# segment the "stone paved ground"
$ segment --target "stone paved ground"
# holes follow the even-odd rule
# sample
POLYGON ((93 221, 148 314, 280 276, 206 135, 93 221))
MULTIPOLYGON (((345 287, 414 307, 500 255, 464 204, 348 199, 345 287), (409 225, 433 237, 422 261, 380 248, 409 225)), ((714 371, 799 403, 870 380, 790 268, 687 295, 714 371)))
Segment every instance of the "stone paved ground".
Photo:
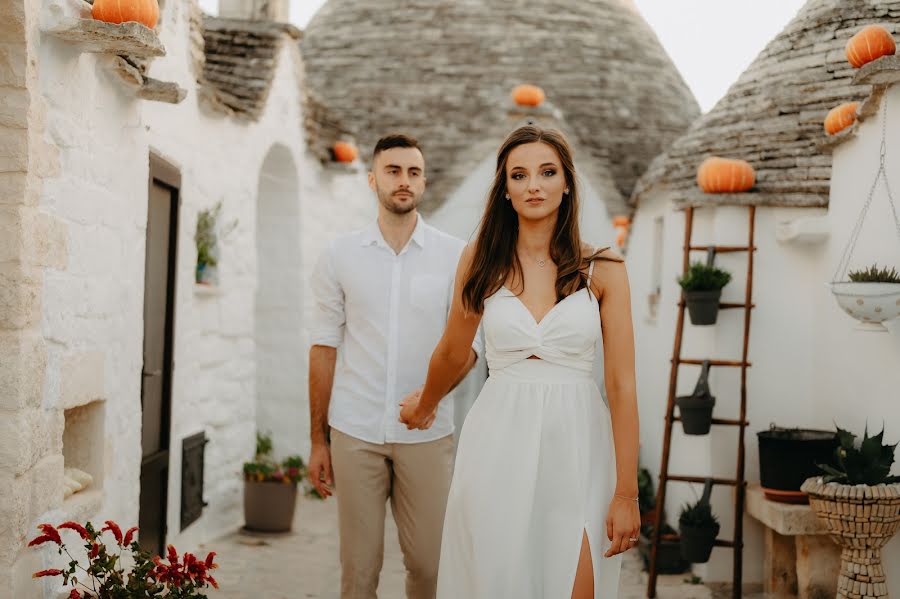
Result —
MULTIPOLYGON (((340 573, 338 553, 336 507, 333 499, 325 502, 304 497, 299 503, 293 532, 285 535, 252 535, 239 532, 212 542, 200 552, 216 550, 221 567, 216 576, 222 590, 208 594, 211 599, 339 599, 339 583, 340 573)), ((385 559, 379 590, 380 599, 404 599, 404 570, 394 522, 389 516, 386 528, 385 559)), ((685 584, 686 575, 660 576, 658 590, 659 599, 719 599, 720 593, 715 593, 703 585, 685 584)), ((626 554, 618 599, 638 599, 645 596, 647 575, 643 570, 636 550, 626 554)))

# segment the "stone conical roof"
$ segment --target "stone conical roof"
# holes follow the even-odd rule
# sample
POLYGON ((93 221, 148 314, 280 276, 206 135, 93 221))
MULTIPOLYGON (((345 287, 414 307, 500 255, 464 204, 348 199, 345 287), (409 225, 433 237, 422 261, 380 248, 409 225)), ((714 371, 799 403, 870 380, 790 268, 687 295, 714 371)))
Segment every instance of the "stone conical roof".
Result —
POLYGON ((639 204, 642 197, 655 193, 663 194, 680 204, 729 203, 783 206, 827 206, 831 174, 831 155, 822 148, 826 142, 823 121, 829 110, 840 103, 865 99, 871 90, 870 86, 852 84, 856 71, 847 61, 845 51, 846 41, 867 24, 880 23, 896 34, 900 29, 900 0, 810 0, 780 34, 772 40, 711 111, 704 115, 662 155, 657 158, 636 186, 631 202, 639 204), (697 166, 709 155, 745 159, 753 165, 757 173, 756 188, 750 193, 718 196, 703 194, 695 184, 697 166))
MULTIPOLYGON (((382 134, 403 130, 418 137, 425 148, 429 183, 426 212, 444 200, 483 156, 469 151, 487 134, 507 126, 510 90, 519 83, 537 83, 560 110, 599 171, 611 173, 619 197, 608 200, 624 208, 636 180, 658 154, 700 114, 695 100, 654 34, 629 0, 329 0, 306 28, 301 46, 306 68, 307 95, 312 102, 340 124, 325 130, 342 130, 357 138, 364 158, 382 134)), ((312 127, 310 145, 323 158, 332 140, 317 137, 312 127)))

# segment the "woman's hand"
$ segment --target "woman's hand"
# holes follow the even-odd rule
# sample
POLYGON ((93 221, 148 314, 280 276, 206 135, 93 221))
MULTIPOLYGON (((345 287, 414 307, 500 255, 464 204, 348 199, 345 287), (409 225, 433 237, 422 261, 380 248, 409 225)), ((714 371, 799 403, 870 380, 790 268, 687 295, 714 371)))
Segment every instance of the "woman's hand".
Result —
POLYGON ((640 526, 640 515, 638 502, 632 499, 615 495, 610 504, 606 521, 607 535, 612 544, 604 557, 610 557, 624 552, 636 546, 639 538, 640 526))
POLYGON ((431 427, 436 417, 436 409, 430 414, 423 414, 419 404, 421 397, 422 390, 421 388, 409 394, 409 395, 400 402, 401 407, 399 421, 407 426, 408 430, 418 429, 425 430, 431 427))

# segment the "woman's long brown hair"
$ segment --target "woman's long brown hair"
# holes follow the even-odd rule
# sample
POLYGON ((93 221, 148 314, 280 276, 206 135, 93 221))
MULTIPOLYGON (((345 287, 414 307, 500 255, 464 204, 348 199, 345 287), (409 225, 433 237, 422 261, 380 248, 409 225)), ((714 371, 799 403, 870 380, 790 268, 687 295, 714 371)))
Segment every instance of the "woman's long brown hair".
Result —
POLYGON ((525 144, 540 142, 551 146, 559 156, 569 192, 563 197, 550 247, 550 257, 557 266, 556 296, 558 302, 587 285, 585 269, 594 258, 617 260, 600 256, 601 249, 590 256, 584 256, 578 223, 580 200, 571 149, 566 139, 559 131, 527 125, 513 131, 499 149, 494 179, 476 239, 473 261, 467 274, 462 293, 463 305, 467 310, 482 314, 485 300, 498 290, 512 273, 515 279, 524 282, 521 263, 516 250, 518 235, 518 214, 506 198, 507 162, 512 149, 525 144))

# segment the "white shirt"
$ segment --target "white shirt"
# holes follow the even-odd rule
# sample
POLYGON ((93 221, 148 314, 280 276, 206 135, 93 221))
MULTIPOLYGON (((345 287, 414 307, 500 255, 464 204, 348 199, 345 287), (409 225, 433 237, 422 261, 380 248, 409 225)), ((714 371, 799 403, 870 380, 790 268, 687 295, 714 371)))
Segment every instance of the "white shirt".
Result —
MULTIPOLYGON (((397 255, 386 242, 376 222, 363 230, 341 236, 332 242, 320 258, 311 281, 316 304, 316 317, 311 333, 311 344, 339 348, 328 418, 330 426, 348 435, 372 443, 414 443, 435 440, 453 433, 453 402, 451 397, 444 398, 439 405, 435 421, 428 430, 409 430, 399 422, 399 402, 408 394, 424 384, 431 355, 444 331, 452 298, 454 275, 465 243, 430 226, 419 216, 410 240, 397 255)), ((482 355, 481 338, 478 334, 472 345, 478 355, 482 355)))

